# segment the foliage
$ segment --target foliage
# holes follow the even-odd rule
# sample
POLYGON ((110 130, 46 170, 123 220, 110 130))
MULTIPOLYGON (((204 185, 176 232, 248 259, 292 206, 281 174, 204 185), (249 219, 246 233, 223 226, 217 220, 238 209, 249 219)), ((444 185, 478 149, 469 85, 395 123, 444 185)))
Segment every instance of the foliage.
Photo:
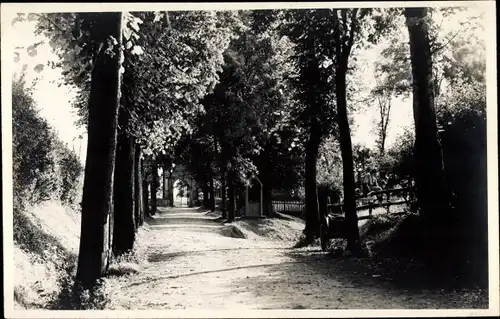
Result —
POLYGON ((79 159, 75 153, 61 147, 62 150, 64 150, 60 155, 59 164, 61 180, 62 180, 61 188, 61 192, 60 199, 65 203, 67 203, 74 207, 78 204, 79 200, 79 182, 81 177, 83 173, 83 168, 81 163, 79 159))
POLYGON ((125 53, 124 90, 128 93, 124 95, 124 102, 130 112, 132 120, 129 130, 141 142, 145 154, 159 153, 172 148, 181 136, 192 131, 189 120, 194 115, 204 110, 199 101, 207 92, 213 88, 218 79, 217 73, 220 69, 223 62, 223 53, 233 35, 235 25, 234 12, 196 11, 184 12, 178 11, 160 14, 146 13, 138 13, 143 23, 141 31, 143 54, 138 56, 125 53))
POLYGON ((360 170, 364 171, 374 164, 372 159, 373 157, 373 151, 369 148, 361 144, 354 144, 353 147, 353 156, 354 166, 356 170, 360 170))
POLYGON ((316 179, 319 187, 327 187, 332 190, 341 194, 343 193, 342 180, 342 161, 340 155, 340 150, 339 143, 333 138, 328 138, 321 144, 317 166, 317 174, 316 179))
MULTIPOLYGON (((130 114, 132 121, 126 129, 142 143, 144 154, 158 153, 174 145, 179 140, 180 135, 191 131, 187 119, 193 114, 203 110, 198 101, 217 82, 217 74, 223 61, 222 54, 228 44, 235 26, 234 11, 194 11, 184 12, 175 12, 137 12, 124 14, 123 47, 125 54, 121 70, 124 75, 122 90, 122 104, 130 114)), ((106 23, 106 15, 102 13, 59 13, 55 14, 29 14, 28 18, 38 20, 38 32, 47 36, 50 40, 50 44, 62 61, 51 63, 53 67, 59 66, 63 68, 64 83, 74 85, 80 90, 74 105, 81 118, 80 123, 86 125, 88 114, 87 105, 90 89, 90 78, 97 53, 101 50, 106 50, 117 43, 116 39, 104 39, 100 32, 102 23, 106 23)))
POLYGON ((79 179, 82 172, 82 167, 76 155, 71 151, 58 139, 50 126, 38 113, 35 102, 31 96, 30 89, 26 87, 23 77, 13 79, 12 95, 13 99, 12 107, 13 123, 13 160, 14 202, 22 206, 28 204, 32 205, 48 199, 59 199, 68 204, 73 205, 77 202, 76 196, 80 186, 79 179))
MULTIPOLYGON (((202 100, 206 112, 196 119, 196 131, 183 143, 183 155, 191 164, 191 168, 203 179, 202 175, 220 175, 231 168, 239 172, 238 180, 242 181, 250 174, 274 174, 278 176, 294 176, 294 172, 285 165, 281 166, 281 159, 286 160, 295 146, 293 130, 290 128, 287 108, 291 101, 290 86, 287 80, 293 73, 293 66, 286 60, 289 54, 290 44, 276 33, 275 26, 271 24, 266 26, 256 23, 258 19, 270 16, 270 12, 240 12, 239 18, 242 26, 224 54, 225 63, 220 74, 220 81, 211 93, 202 100), (200 158, 205 158, 206 162, 199 163, 200 158)), ((282 180, 280 185, 268 185, 280 188, 289 180, 282 180)))
POLYGON ((332 26, 331 11, 326 10, 291 10, 281 13, 283 21, 281 28, 281 32, 290 39, 293 44, 293 53, 292 58, 298 71, 297 76, 292 78, 298 103, 294 103, 291 113, 304 133, 311 124, 311 120, 317 121, 320 128, 320 134, 324 135, 334 131, 335 123, 334 95, 333 76, 331 71, 332 59, 335 55, 331 44, 334 40, 331 32, 332 26))
MULTIPOLYGON (((434 92, 437 99, 448 85, 454 85, 456 80, 464 78, 481 82, 485 70, 484 41, 478 37, 478 31, 484 30, 481 19, 483 14, 471 12, 466 15, 456 15, 465 9, 460 7, 444 7, 442 8, 429 8, 427 19, 429 26, 430 39, 433 62, 434 92), (446 30, 446 25, 458 25, 459 29, 446 30)), ((402 16, 394 20, 395 28, 388 33, 386 39, 381 44, 381 59, 376 61, 377 76, 381 76, 381 79, 373 92, 378 94, 393 91, 396 96, 408 97, 411 91, 411 72, 409 52, 409 46, 405 35, 402 39, 401 34, 407 34, 402 16)), ((438 104, 442 101, 438 98, 438 104)))
POLYGON ((407 129, 397 138, 397 142, 388 150, 387 154, 393 158, 394 165, 390 172, 395 175, 398 181, 402 181, 406 182, 413 179, 414 175, 414 135, 413 131, 407 129))

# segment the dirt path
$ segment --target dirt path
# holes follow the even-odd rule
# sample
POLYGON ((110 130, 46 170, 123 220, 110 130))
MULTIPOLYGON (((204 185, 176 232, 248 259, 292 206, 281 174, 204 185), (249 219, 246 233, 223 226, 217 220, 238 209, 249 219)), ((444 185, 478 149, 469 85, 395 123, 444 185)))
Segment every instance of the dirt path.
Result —
POLYGON ((436 290, 414 290, 401 288, 382 278, 375 277, 365 272, 370 266, 351 268, 349 260, 335 260, 316 249, 291 249, 293 242, 271 241, 256 235, 244 239, 227 237, 227 229, 214 217, 207 216, 204 212, 189 208, 166 209, 160 208, 160 213, 150 222, 147 238, 141 241, 139 249, 144 249, 148 260, 136 274, 113 279, 110 309, 191 309, 198 308, 223 309, 294 309, 313 308, 317 309, 432 308, 464 308, 477 307, 473 298, 465 298, 463 292, 448 292, 436 290))

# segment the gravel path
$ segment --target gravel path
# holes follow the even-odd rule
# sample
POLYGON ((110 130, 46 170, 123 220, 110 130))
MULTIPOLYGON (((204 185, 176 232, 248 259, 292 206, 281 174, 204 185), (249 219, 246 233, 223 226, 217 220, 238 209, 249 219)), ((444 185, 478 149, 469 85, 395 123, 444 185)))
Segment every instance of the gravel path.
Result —
POLYGON ((370 262, 350 259, 334 259, 316 247, 305 249, 292 249, 293 242, 270 240, 255 234, 244 239, 229 237, 228 226, 196 209, 180 208, 168 209, 160 208, 160 212, 149 224, 147 235, 140 239, 139 250, 144 250, 148 261, 141 265, 138 273, 127 276, 111 278, 111 309, 153 310, 164 309, 275 309, 376 309, 459 308, 487 307, 487 303, 470 292, 416 289, 406 289, 388 280, 370 273, 370 262))

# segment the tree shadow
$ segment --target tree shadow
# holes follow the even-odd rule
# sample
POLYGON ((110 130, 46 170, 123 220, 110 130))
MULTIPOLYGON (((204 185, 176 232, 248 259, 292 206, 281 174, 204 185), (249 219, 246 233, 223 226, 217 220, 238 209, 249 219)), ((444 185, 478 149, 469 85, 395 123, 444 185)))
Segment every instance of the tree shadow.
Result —
POLYGON ((299 305, 315 304, 328 301, 327 309, 368 308, 366 307, 385 308, 398 307, 403 303, 412 308, 428 308, 431 302, 431 307, 444 308, 488 308, 487 294, 463 302, 460 291, 450 287, 436 285, 436 282, 429 281, 424 275, 419 276, 414 273, 407 276, 388 276, 380 271, 376 266, 374 261, 367 258, 337 257, 332 254, 326 254, 318 250, 305 250, 292 249, 284 253, 293 261, 270 265, 266 274, 241 278, 231 283, 232 287, 252 287, 254 294, 273 307, 281 308, 285 305, 292 308, 299 305), (273 294, 264 295, 263 291, 272 291, 273 294), (284 294, 290 296, 289 300, 280 296, 284 294), (449 294, 454 292, 454 297, 448 298, 449 294), (385 298, 376 298, 382 294, 385 298), (315 303, 310 301, 314 299, 315 303))
MULTIPOLYGON (((217 269, 200 271, 196 272, 192 272, 176 275, 172 275, 152 278, 148 278, 145 280, 138 282, 132 283, 127 287, 137 286, 143 284, 149 283, 171 279, 176 279, 185 277, 189 277, 199 275, 217 273, 221 273, 236 270, 271 267, 276 265, 276 263, 269 263, 265 264, 260 264, 240 266, 230 267, 217 269)), ((294 263, 298 263, 298 261, 291 261, 282 263, 280 264, 294 263)), ((177 257, 185 255, 183 252, 174 257, 177 257)))
POLYGON ((243 247, 239 248, 230 248, 210 249, 200 250, 186 251, 163 253, 164 252, 158 253, 152 253, 148 255, 148 262, 159 262, 168 261, 178 257, 182 257, 196 255, 204 255, 208 253, 223 252, 231 251, 252 250, 256 251, 267 250, 272 250, 281 251, 290 249, 294 248, 272 247, 243 247))
POLYGON ((214 225, 221 224, 220 220, 214 219, 202 218, 198 218, 184 217, 180 216, 178 217, 157 218, 147 222, 151 225, 214 225))
POLYGON ((338 255, 331 253, 304 251, 291 251, 286 254, 297 261, 304 261, 317 260, 319 263, 306 263, 311 267, 320 272, 324 270, 321 264, 327 264, 335 268, 340 271, 348 277, 357 277, 367 284, 378 286, 388 286, 394 289, 398 289, 420 291, 424 289, 435 289, 452 290, 459 287, 451 286, 447 281, 441 281, 423 268, 422 264, 415 264, 413 258, 394 257, 390 258, 386 257, 353 257, 346 254, 346 253, 338 255))

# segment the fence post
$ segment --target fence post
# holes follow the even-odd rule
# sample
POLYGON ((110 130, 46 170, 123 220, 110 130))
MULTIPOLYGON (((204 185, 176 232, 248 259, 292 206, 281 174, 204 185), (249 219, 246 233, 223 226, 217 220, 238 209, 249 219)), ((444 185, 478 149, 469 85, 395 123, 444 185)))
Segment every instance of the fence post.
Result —
POLYGON ((286 202, 287 201, 283 200, 283 211, 281 212, 286 212, 286 207, 285 206, 286 202))

